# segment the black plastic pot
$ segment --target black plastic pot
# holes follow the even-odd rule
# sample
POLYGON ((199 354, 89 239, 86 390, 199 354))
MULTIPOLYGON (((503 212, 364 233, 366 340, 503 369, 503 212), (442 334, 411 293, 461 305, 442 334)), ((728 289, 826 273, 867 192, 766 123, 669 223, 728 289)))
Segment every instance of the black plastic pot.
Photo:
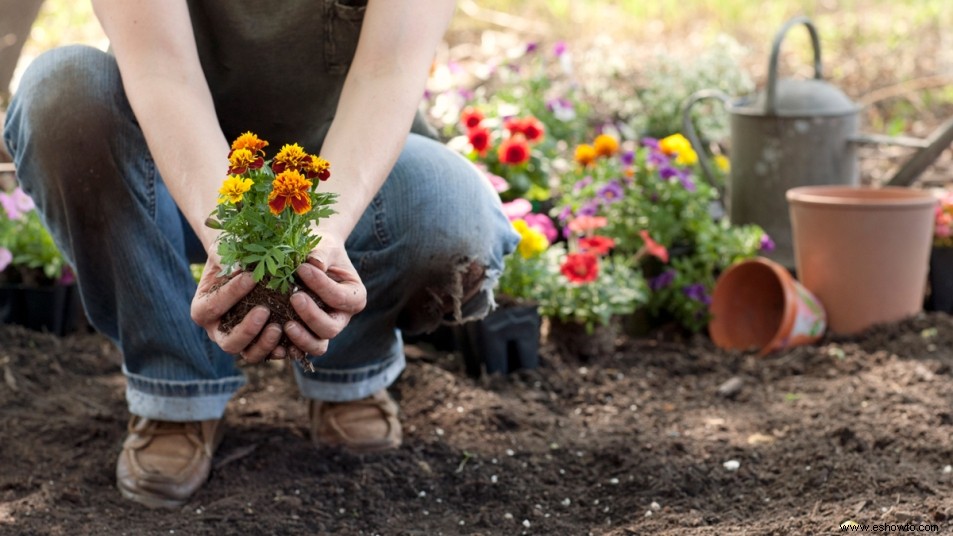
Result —
POLYGON ((0 285, 0 323, 20 325, 32 330, 43 331, 62 336, 76 331, 82 324, 83 314, 77 287, 73 285, 63 285, 47 287, 31 287, 19 285, 0 285))
POLYGON ((478 378, 482 373, 491 374, 508 374, 517 370, 538 368, 539 364, 539 351, 540 319, 536 306, 511 306, 496 309, 481 320, 470 322, 456 327, 455 334, 457 346, 463 354, 467 374, 478 378))
POLYGON ((930 259, 929 282, 930 292, 925 304, 925 309, 933 311, 940 311, 953 314, 953 248, 933 248, 930 259))

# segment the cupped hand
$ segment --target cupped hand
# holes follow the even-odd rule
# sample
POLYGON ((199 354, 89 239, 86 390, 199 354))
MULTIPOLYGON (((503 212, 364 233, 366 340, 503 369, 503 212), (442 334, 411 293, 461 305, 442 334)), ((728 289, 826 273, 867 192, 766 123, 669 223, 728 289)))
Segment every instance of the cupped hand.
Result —
POLYGON ((256 306, 235 326, 227 334, 220 329, 222 316, 252 290, 256 284, 251 274, 247 272, 242 272, 227 280, 219 275, 221 268, 218 255, 210 254, 202 273, 196 293, 191 303, 191 316, 194 321, 205 329, 209 337, 227 353, 239 355, 248 363, 255 364, 269 358, 279 359, 287 356, 286 348, 277 346, 282 334, 282 327, 276 323, 267 323, 272 312, 264 306, 256 306))
POLYGON ((294 346, 288 349, 292 357, 301 358, 303 353, 310 355, 322 355, 327 351, 329 340, 338 335, 348 324, 353 316, 363 310, 366 305, 367 295, 366 290, 356 270, 347 255, 341 239, 334 234, 324 233, 318 247, 309 254, 308 261, 297 268, 297 274, 302 282, 323 301, 325 307, 321 307, 304 292, 295 292, 291 297, 291 303, 304 325, 295 321, 288 321, 283 330, 294 346))

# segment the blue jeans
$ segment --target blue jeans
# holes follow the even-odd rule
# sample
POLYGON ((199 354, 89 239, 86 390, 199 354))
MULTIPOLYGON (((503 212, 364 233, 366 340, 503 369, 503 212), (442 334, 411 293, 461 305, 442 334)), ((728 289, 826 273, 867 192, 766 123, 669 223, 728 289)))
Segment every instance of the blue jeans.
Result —
MULTIPOLYGON (((232 355, 224 353, 190 317, 190 304, 196 288, 189 263, 203 261, 204 251, 164 186, 124 92, 115 58, 91 47, 69 46, 43 53, 27 69, 6 117, 4 139, 14 159, 21 185, 34 200, 54 239, 75 270, 84 306, 93 326, 116 343, 123 355, 129 410, 134 414, 155 419, 185 421, 220 418, 232 394, 246 382, 232 355)), ((498 197, 476 168, 459 155, 434 140, 411 134, 394 168, 346 242, 346 248, 368 291, 368 305, 330 345, 326 355, 311 358, 317 371, 306 373, 296 366, 296 378, 304 397, 332 401, 358 400, 390 385, 405 367, 401 333, 430 332, 443 322, 461 322, 483 316, 494 306, 492 290, 506 257, 520 240, 502 212, 498 197), (476 266, 484 274, 475 281, 465 282, 476 266)))

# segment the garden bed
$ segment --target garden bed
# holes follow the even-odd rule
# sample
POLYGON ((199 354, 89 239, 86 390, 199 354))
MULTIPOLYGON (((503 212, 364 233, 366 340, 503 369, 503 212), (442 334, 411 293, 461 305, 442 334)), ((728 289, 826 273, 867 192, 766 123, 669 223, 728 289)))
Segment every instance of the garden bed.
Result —
POLYGON ((121 498, 114 484, 114 465, 125 430, 124 382, 116 349, 99 335, 52 336, 0 325, 0 468, 0 533, 33 534, 282 534, 828 534, 848 518, 863 523, 929 523, 946 530, 953 524, 953 458, 949 448, 953 425, 953 317, 934 312, 849 339, 825 338, 820 345, 796 348, 763 359, 717 350, 705 336, 681 340, 670 334, 638 339, 618 338, 615 351, 583 362, 543 344, 541 368, 504 377, 469 379, 460 356, 417 346, 408 347, 409 366, 392 389, 401 404, 406 443, 394 453, 359 457, 328 449, 315 450, 308 441, 305 405, 281 362, 247 369, 251 382, 228 407, 228 434, 216 457, 212 480, 178 513, 144 510, 121 498), (724 466, 734 459, 737 471, 724 466))

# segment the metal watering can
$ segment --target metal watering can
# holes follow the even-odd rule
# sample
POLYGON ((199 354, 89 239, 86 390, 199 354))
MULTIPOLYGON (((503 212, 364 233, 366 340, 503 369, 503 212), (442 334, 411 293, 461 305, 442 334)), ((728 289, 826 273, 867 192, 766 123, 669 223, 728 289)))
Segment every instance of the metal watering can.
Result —
POLYGON ((890 185, 909 186, 953 141, 953 119, 948 120, 926 139, 858 134, 860 108, 839 89, 823 80, 820 45, 817 30, 807 17, 797 17, 787 21, 775 37, 772 48, 765 92, 733 100, 718 90, 702 90, 689 96, 683 111, 683 128, 699 157, 700 166, 710 183, 715 184, 710 163, 691 121, 691 107, 700 101, 714 98, 722 101, 730 114, 731 170, 724 194, 729 220, 734 224, 756 224, 763 228, 774 241, 776 249, 764 255, 792 270, 795 266, 790 223, 785 192, 792 187, 829 184, 857 185, 859 181, 857 144, 887 144, 907 146, 918 150, 889 181, 890 185), (802 24, 809 30, 814 50, 814 79, 778 79, 778 56, 783 37, 793 27, 802 24))

